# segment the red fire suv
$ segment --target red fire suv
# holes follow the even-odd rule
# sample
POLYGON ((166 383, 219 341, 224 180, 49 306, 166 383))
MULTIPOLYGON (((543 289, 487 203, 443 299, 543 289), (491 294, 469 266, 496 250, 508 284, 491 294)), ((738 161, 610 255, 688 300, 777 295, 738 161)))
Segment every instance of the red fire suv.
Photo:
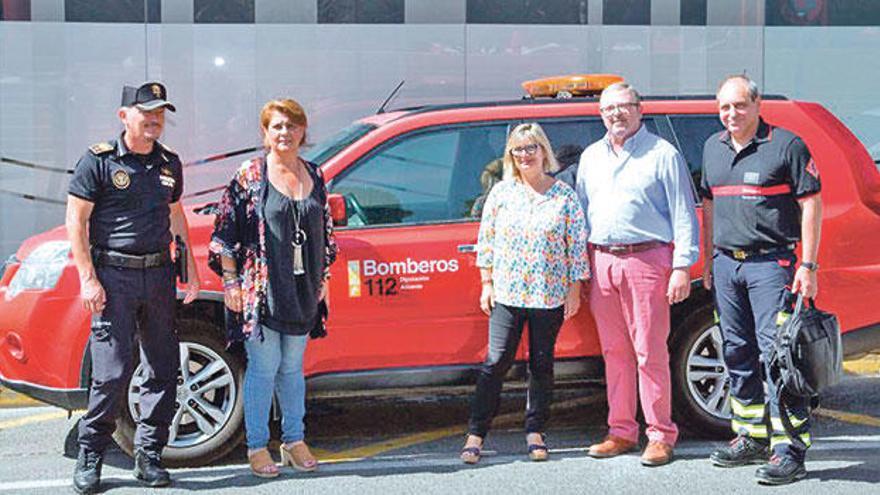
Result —
MULTIPOLYGON (((605 135, 596 97, 527 97, 518 100, 419 107, 383 113, 360 119, 311 151, 307 157, 322 167, 332 195, 340 255, 331 272, 329 337, 310 342, 305 365, 310 391, 456 385, 470 383, 487 347, 487 320, 478 307, 479 277, 474 254, 479 218, 479 203, 494 161, 502 156, 508 130, 523 121, 537 121, 544 127, 563 166, 576 162, 582 149, 605 135)), ((764 119, 801 135, 814 156, 822 175, 824 211, 820 260, 818 306, 838 314, 849 355, 875 347, 880 338, 880 173, 861 143, 838 119, 818 104, 766 96, 761 108, 764 119)), ((0 384, 66 409, 84 408, 90 379, 89 317, 79 302, 78 279, 63 226, 28 239, 6 263, 0 282, 0 384)), ((165 459, 176 465, 205 464, 227 453, 243 440, 241 355, 225 350, 221 282, 207 269, 206 254, 214 216, 190 204, 188 210, 194 252, 204 284, 199 301, 179 309, 177 322, 183 358, 177 397, 177 410, 165 459)), ((692 297, 672 308, 671 362, 676 420, 697 432, 726 433, 729 413, 727 376, 711 298, 698 282, 702 267, 696 266, 692 297)), ((713 96, 693 97, 646 97, 643 107, 646 128, 678 146, 697 181, 705 138, 721 128, 713 96)), ((602 376, 601 355, 593 318, 586 308, 563 326, 556 349, 558 380, 602 376)), ((130 452, 138 406, 132 393, 117 430, 117 442, 130 452)), ((137 367, 130 383, 133 389, 142 377, 137 367)), ((522 346, 517 359, 525 362, 528 349, 522 346)))

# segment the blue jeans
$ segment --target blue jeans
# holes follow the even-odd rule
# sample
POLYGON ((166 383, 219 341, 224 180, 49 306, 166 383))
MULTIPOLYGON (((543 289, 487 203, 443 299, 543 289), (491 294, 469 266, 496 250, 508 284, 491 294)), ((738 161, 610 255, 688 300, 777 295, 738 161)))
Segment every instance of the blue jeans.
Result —
POLYGON ((249 339, 244 342, 248 360, 244 381, 244 405, 246 440, 248 449, 258 449, 266 447, 270 439, 269 416, 274 390, 282 416, 282 442, 289 443, 304 440, 305 390, 305 383, 303 371, 303 357, 309 335, 300 336, 283 334, 262 325, 263 340, 249 339))

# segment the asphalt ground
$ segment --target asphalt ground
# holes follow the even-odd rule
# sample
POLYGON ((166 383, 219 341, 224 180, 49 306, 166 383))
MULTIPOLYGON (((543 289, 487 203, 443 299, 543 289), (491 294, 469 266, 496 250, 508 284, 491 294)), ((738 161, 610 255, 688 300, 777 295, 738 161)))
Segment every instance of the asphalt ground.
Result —
MULTIPOLYGON (((307 439, 322 463, 318 472, 304 474, 285 469, 279 478, 267 481, 250 476, 243 447, 210 467, 172 470, 174 485, 160 493, 246 493, 453 493, 580 493, 598 489, 621 493, 753 493, 768 489, 774 493, 880 493, 880 360, 873 356, 846 365, 852 373, 826 395, 814 418, 814 445, 807 458, 808 478, 787 487, 760 487, 752 479, 756 466, 720 470, 710 465, 707 457, 722 441, 703 438, 693 432, 683 431, 673 464, 658 468, 641 467, 636 453, 602 461, 585 457, 586 446, 604 437, 606 408, 602 386, 583 384, 558 390, 547 438, 552 460, 536 464, 527 460, 522 421, 525 399, 520 387, 504 393, 501 412, 486 443, 483 459, 475 466, 462 465, 457 456, 463 442, 470 390, 466 388, 439 395, 411 394, 406 396, 324 398, 308 401, 307 439)), ((0 493, 71 494, 69 486, 76 453, 76 426, 81 413, 71 415, 54 407, 16 405, 0 409, 0 493)), ((110 493, 147 493, 131 476, 132 460, 118 449, 106 453, 103 488, 110 493)), ((12 403, 10 391, 1 391, 0 404, 12 403)))

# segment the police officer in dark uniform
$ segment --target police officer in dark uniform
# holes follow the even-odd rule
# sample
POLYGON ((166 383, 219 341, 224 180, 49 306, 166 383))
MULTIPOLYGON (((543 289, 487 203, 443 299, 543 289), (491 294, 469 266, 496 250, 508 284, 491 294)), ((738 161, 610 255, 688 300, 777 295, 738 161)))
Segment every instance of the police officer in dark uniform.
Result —
POLYGON ((715 452, 709 457, 715 466, 729 467, 770 461, 756 471, 757 482, 765 484, 786 484, 806 476, 804 461, 806 449, 811 443, 808 401, 787 401, 789 419, 795 428, 792 439, 785 432, 774 385, 768 379, 766 397, 764 379, 768 356, 785 313, 786 302, 793 291, 811 299, 817 292, 816 273, 821 221, 820 183, 818 170, 802 139, 787 130, 767 124, 759 117, 760 95, 754 82, 744 76, 732 76, 722 81, 717 96, 720 118, 726 130, 709 137, 704 148, 701 194, 703 198, 703 251, 706 255, 703 283, 707 290, 713 286, 723 339, 724 358, 730 377, 732 427, 738 436, 730 445, 715 452), (794 252, 798 240, 802 243, 802 260, 798 265, 794 252))
MULTIPOLYGON (((99 488, 103 452, 111 444, 117 412, 127 392, 127 384, 132 371, 132 354, 137 333, 146 379, 140 384, 139 416, 135 438, 135 476, 148 486, 164 486, 170 483, 169 473, 161 467, 161 452, 167 442, 169 426, 173 417, 179 364, 178 341, 174 330, 175 292, 174 269, 169 249, 173 234, 188 244, 188 227, 180 201, 183 185, 182 165, 177 154, 158 141, 164 126, 164 111, 176 109, 166 98, 166 89, 161 83, 151 82, 138 87, 124 87, 118 116, 125 130, 117 139, 91 146, 78 162, 69 187, 66 222, 72 253, 79 274, 83 307, 92 314, 90 344, 92 371, 88 410, 80 422, 79 435, 80 449, 74 475, 74 488, 81 493, 91 493, 99 488)), ((187 254, 188 283, 184 304, 193 301, 198 293, 199 281, 192 255, 187 254)))

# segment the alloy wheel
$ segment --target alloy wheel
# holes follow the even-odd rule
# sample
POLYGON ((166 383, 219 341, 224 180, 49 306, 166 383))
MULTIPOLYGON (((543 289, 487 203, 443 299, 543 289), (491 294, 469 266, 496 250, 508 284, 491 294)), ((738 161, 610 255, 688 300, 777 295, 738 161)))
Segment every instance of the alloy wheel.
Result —
MULTIPOLYGON (((222 357, 209 347, 193 342, 180 342, 180 368, 178 373, 174 415, 169 431, 168 448, 190 447, 204 443, 219 433, 232 415, 238 392, 231 367, 222 357)), ((128 401, 129 410, 133 418, 139 418, 138 393, 140 385, 146 377, 142 362, 134 372, 129 386, 128 401)))
POLYGON ((688 351, 686 367, 688 391, 696 404, 707 413, 719 419, 728 420, 730 416, 729 376, 723 358, 723 348, 720 328, 717 323, 702 332, 696 339, 688 351))

